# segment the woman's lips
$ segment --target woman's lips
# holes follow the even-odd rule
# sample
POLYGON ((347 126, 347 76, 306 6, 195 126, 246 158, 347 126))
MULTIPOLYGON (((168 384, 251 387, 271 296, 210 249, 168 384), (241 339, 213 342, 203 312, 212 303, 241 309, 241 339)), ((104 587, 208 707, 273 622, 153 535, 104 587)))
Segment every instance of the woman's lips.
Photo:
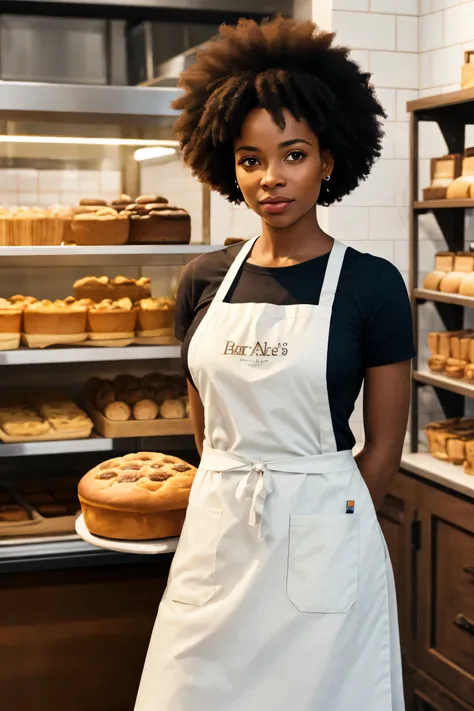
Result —
POLYGON ((263 209, 267 212, 273 214, 279 214, 285 212, 291 205, 294 201, 283 201, 279 202, 262 202, 261 204, 263 209))

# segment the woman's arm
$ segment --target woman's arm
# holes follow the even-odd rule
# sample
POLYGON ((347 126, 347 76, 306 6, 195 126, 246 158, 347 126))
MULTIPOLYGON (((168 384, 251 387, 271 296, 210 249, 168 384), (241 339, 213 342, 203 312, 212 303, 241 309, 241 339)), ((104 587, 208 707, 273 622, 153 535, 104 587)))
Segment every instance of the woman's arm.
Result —
POLYGON ((193 424, 196 446, 200 456, 202 456, 204 437, 204 408, 198 392, 188 380, 187 383, 188 397, 189 395, 190 413, 191 419, 193 424))
POLYGON ((382 504, 391 480, 399 470, 408 418, 410 395, 410 360, 398 363, 366 369, 364 389, 364 417, 365 439, 364 449, 356 456, 356 461, 372 497, 376 510, 382 504))

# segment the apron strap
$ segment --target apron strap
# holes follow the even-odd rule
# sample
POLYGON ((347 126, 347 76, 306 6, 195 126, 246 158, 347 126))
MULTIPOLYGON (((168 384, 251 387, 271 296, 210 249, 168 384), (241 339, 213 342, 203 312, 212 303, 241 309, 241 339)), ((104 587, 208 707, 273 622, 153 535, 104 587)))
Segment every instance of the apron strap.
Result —
POLYGON ((223 302, 233 283, 240 269, 251 250, 256 240, 258 239, 259 235, 246 241, 227 272, 213 300, 210 308, 223 302))
POLYGON ((344 259, 347 246, 338 241, 334 240, 333 246, 329 258, 322 287, 319 302, 319 307, 324 307, 331 308, 333 304, 344 259))

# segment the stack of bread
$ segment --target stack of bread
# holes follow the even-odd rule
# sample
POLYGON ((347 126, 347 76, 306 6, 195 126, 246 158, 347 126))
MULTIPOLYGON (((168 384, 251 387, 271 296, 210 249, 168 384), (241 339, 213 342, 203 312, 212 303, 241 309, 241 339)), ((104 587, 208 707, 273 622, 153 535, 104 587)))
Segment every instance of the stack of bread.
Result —
POLYGON ((139 540, 162 538, 179 535, 183 525, 190 492, 196 469, 185 461, 175 457, 153 452, 142 452, 108 460, 90 471, 81 479, 78 489, 79 498, 86 525, 91 533, 112 539, 139 540))
POLYGON ((433 200, 448 199, 452 200, 463 199, 474 199, 474 148, 467 148, 464 155, 458 154, 451 154, 432 159, 431 164, 431 185, 423 190, 423 200, 433 200))
POLYGON ((453 418, 452 419, 430 423, 425 429, 425 433, 427 438, 430 452, 437 459, 457 465, 463 465, 465 473, 470 475, 474 475, 474 419, 453 418))
POLYGON ((85 391, 86 397, 91 404, 109 420, 116 421, 168 419, 183 419, 189 417, 189 402, 186 392, 186 385, 183 377, 166 375, 161 373, 152 373, 140 378, 128 374, 118 375, 112 382, 93 377, 86 385, 85 391))
POLYGON ((474 331, 470 330, 462 330, 464 331, 442 332, 431 332, 428 336, 428 343, 431 353, 431 355, 428 361, 428 366, 431 372, 440 373, 453 378, 459 379, 463 379, 469 382, 474 382, 474 331))
POLYGON ((130 216, 130 233, 129 242, 139 244, 168 243, 189 243, 191 235, 190 217, 188 212, 180 208, 170 206, 167 199, 161 196, 152 194, 139 197, 125 208, 121 214, 130 216))
POLYGON ((426 275, 424 282, 424 288, 430 290, 453 294, 459 294, 465 296, 474 296, 474 253, 470 252, 439 252, 435 258, 435 269, 426 275))
POLYGON ((73 285, 75 299, 89 299, 94 302, 98 303, 107 299, 114 301, 127 298, 134 303, 151 296, 151 285, 149 277, 141 277, 137 279, 119 275, 112 278, 105 276, 86 276, 79 279, 73 285))
POLYGON ((65 215, 69 215, 68 208, 15 207, 0 207, 0 246, 33 246, 60 245, 63 237, 63 220, 65 215))

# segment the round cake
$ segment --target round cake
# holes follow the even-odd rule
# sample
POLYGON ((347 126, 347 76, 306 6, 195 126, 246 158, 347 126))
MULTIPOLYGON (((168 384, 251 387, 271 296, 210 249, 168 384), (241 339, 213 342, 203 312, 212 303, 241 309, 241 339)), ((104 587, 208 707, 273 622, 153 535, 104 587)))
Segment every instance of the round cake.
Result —
POLYGON ((80 481, 78 491, 79 498, 86 525, 91 533, 107 538, 127 540, 143 540, 161 538, 179 535, 183 525, 190 492, 196 470, 193 466, 176 457, 154 452, 143 452, 135 454, 130 454, 106 461, 89 471, 80 481))

